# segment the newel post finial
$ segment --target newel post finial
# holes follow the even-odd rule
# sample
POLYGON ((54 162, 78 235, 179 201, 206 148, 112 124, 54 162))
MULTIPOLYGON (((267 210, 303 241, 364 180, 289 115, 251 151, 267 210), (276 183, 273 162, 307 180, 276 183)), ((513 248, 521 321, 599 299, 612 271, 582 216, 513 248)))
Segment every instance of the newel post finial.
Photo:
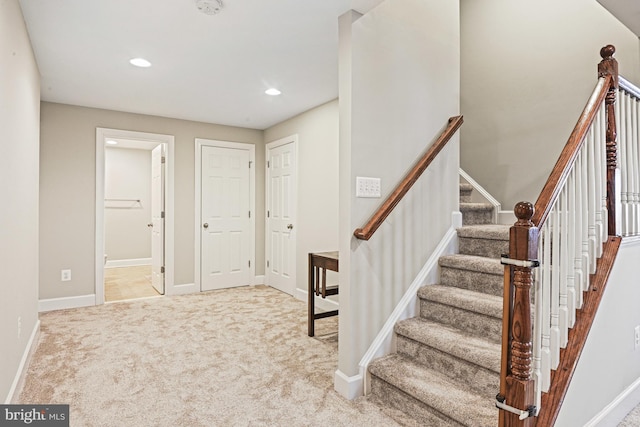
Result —
POLYGON ((535 212, 535 209, 532 203, 524 201, 521 201, 516 204, 514 208, 514 213, 518 221, 517 221, 515 225, 520 226, 532 226, 534 225, 531 220, 535 212))
POLYGON ((605 101, 607 126, 606 135, 607 177, 607 199, 608 221, 608 235, 618 235, 616 219, 616 187, 617 187, 615 171, 617 167, 617 125, 615 119, 615 105, 618 88, 618 62, 613 56, 616 50, 613 45, 606 45, 600 51, 600 55, 603 59, 598 65, 598 77, 601 78, 611 76, 611 83, 608 89, 605 101))

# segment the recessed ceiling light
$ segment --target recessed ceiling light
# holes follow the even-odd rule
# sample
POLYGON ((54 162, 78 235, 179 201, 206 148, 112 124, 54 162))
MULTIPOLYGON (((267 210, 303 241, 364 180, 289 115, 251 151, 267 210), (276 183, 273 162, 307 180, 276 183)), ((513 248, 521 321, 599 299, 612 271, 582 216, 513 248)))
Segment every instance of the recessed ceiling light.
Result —
POLYGON ((151 65, 151 63, 147 60, 143 58, 134 58, 129 61, 132 65, 139 67, 144 67, 142 68, 150 67, 151 65))
POLYGON ((118 143, 117 141, 113 140, 106 140, 106 144, 113 145, 117 145, 118 143))
POLYGON ((270 88, 265 91, 265 93, 272 96, 276 96, 282 94, 280 93, 282 92, 275 88, 270 88))

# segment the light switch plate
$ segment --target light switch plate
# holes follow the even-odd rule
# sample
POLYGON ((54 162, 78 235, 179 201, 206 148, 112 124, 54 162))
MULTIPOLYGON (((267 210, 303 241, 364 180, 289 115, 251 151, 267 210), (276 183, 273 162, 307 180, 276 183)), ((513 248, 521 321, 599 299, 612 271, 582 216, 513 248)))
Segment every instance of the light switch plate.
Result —
POLYGON ((381 198, 381 182, 380 178, 362 177, 356 177, 356 197, 365 198, 381 198))

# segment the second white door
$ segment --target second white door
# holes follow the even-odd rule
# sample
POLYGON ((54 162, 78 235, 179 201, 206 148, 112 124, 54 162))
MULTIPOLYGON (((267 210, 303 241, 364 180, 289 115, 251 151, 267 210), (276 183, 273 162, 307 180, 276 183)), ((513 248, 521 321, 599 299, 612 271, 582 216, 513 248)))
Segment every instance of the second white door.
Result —
POLYGON ((267 144, 267 206, 266 265, 266 283, 270 286, 292 295, 296 287, 296 197, 297 193, 296 142, 294 138, 288 138, 267 144))
POLYGON ((161 144, 152 150, 152 185, 151 198, 152 228, 152 286, 161 294, 165 293, 164 268, 164 213, 165 209, 164 204, 164 183, 165 179, 164 166, 165 161, 164 152, 164 144, 161 144))
POLYGON ((251 269, 251 249, 250 154, 248 150, 207 146, 202 146, 201 161, 201 171, 202 175, 201 188, 201 290, 211 290, 252 284, 251 269))

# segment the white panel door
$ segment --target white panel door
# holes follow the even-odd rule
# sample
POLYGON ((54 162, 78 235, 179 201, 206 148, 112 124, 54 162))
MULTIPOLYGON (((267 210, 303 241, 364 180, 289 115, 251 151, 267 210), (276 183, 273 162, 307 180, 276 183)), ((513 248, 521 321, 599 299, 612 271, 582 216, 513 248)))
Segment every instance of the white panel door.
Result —
POLYGON ((294 141, 271 148, 268 145, 267 156, 268 163, 267 172, 267 234, 266 238, 267 250, 266 283, 271 286, 292 295, 296 287, 296 266, 295 262, 296 252, 296 241, 295 218, 297 178, 296 173, 296 145, 294 141))
POLYGON ((201 165, 201 291, 211 290, 252 284, 250 265, 251 256, 250 187, 250 154, 248 150, 207 146, 202 146, 201 165))
POLYGON ((152 286, 161 294, 165 294, 164 286, 165 282, 164 277, 164 195, 164 145, 162 143, 152 150, 152 188, 151 193, 152 233, 151 243, 152 245, 152 286))

